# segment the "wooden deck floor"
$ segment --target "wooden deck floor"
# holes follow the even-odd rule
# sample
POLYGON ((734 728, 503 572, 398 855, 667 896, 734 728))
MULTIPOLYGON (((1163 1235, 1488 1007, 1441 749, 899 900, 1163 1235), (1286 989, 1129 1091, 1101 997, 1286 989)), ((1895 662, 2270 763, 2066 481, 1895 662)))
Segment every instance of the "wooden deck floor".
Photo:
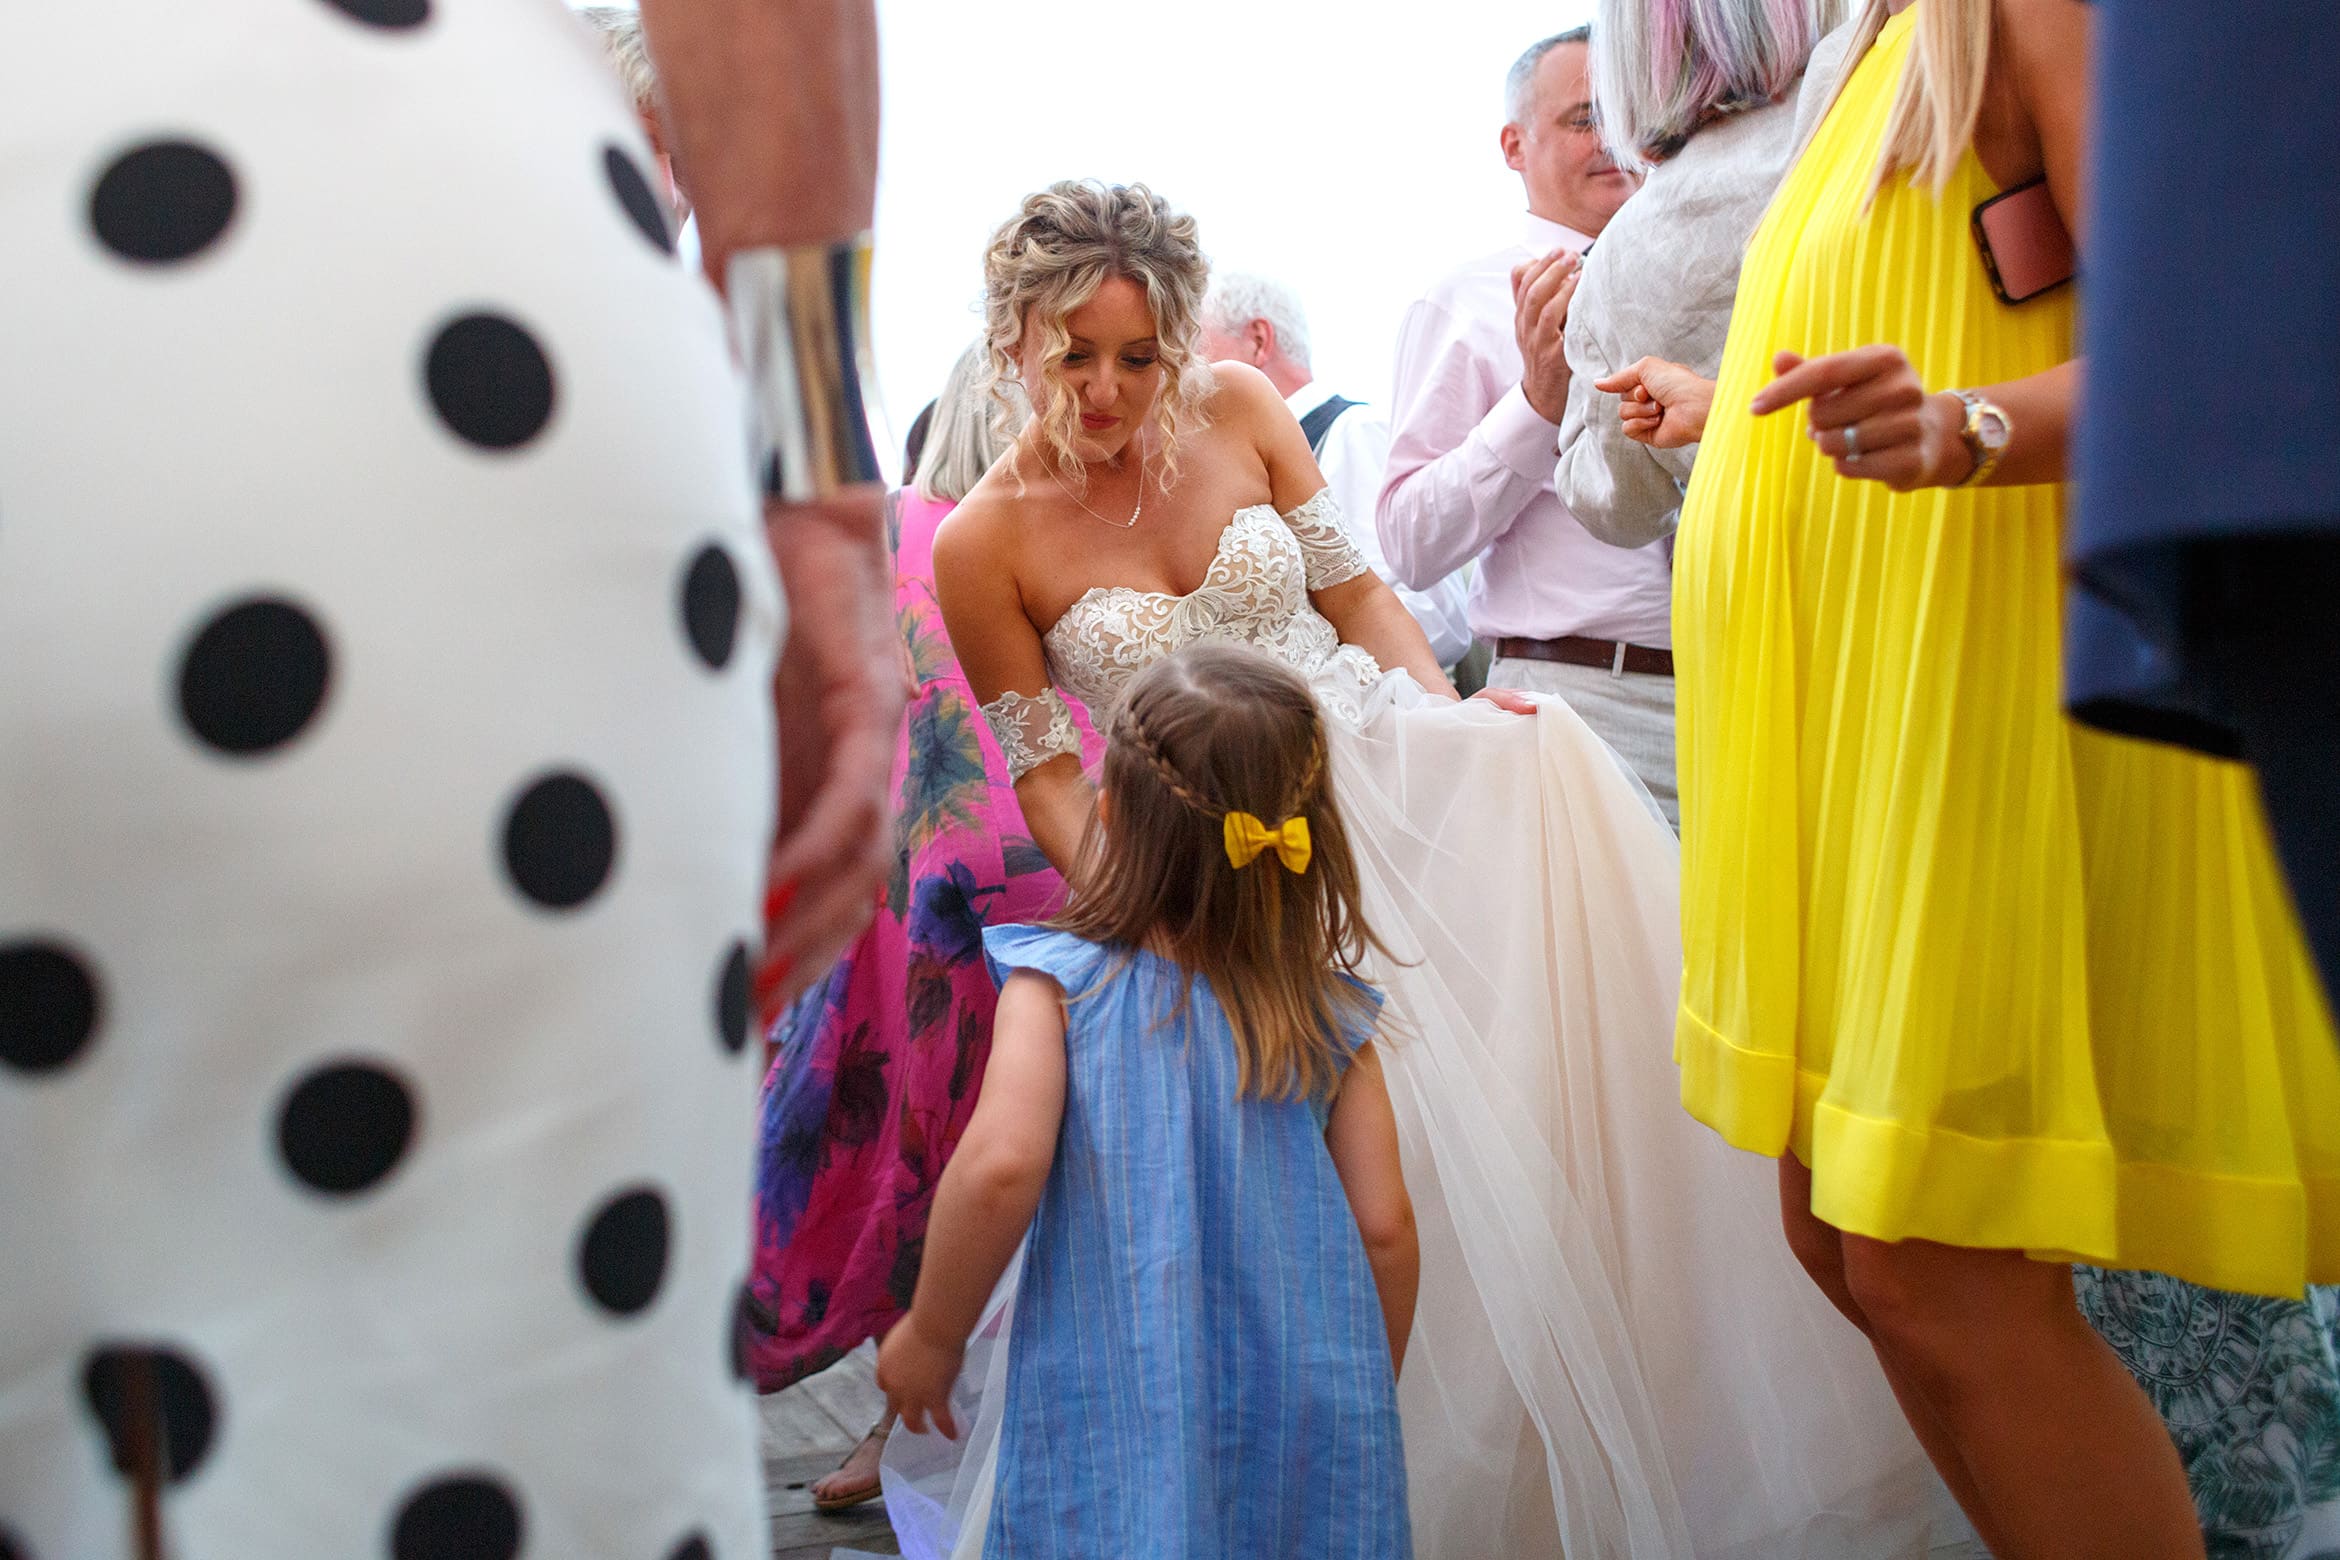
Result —
MULTIPOLYGON (((837 1466, 879 1416, 883 1401, 874 1384, 871 1357, 862 1352, 788 1391, 763 1398, 764 1454, 774 1560, 830 1560, 834 1550, 885 1556, 900 1555, 881 1503, 873 1502, 837 1516, 814 1511, 808 1485, 837 1466)), ((1961 1543, 1936 1549, 1930 1560, 1990 1560, 1981 1546, 1961 1543)))
POLYGON ((883 1401, 873 1382, 871 1359, 863 1352, 784 1392, 762 1398, 764 1456, 773 1560, 828 1560, 836 1548, 890 1557, 900 1554, 880 1503, 872 1502, 846 1513, 828 1515, 814 1511, 809 1485, 836 1467, 879 1417, 883 1401))

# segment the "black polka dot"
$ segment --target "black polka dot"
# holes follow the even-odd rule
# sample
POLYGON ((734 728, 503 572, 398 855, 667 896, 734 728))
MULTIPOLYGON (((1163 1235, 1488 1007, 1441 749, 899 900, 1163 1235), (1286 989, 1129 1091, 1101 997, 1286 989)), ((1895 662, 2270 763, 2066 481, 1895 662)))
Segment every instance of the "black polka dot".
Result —
POLYGON ((325 0, 328 4, 354 20, 382 29, 406 29, 418 27, 428 20, 431 14, 431 0, 325 0))
POLYGON ((328 1065, 308 1074, 288 1094, 277 1118, 278 1144, 284 1163, 295 1178, 315 1190, 336 1195, 354 1194, 376 1185, 394 1170, 412 1141, 417 1113, 411 1091, 391 1072, 370 1063, 345 1062, 328 1065))
POLYGON ((668 1555, 667 1560, 714 1560, 714 1551, 711 1541, 703 1531, 691 1535, 676 1546, 668 1555))
POLYGON ((428 396, 441 419, 460 439, 494 451, 517 448, 537 436, 551 418, 555 402, 555 385, 550 361, 534 337, 521 325, 501 315, 478 313, 460 317, 442 327, 433 339, 426 358, 425 375, 428 396))
POLYGON ((744 941, 735 941, 724 958, 717 983, 715 1018, 717 1037, 725 1051, 736 1054, 745 1048, 749 1039, 751 970, 748 952, 744 941))
POLYGON ((44 940, 0 942, 0 1065, 30 1073, 46 1073, 66 1067, 88 1047, 97 1030, 101 1006, 97 980, 86 961, 60 943, 44 940))
POLYGON ((142 1412, 155 1416, 147 1422, 160 1436, 145 1442, 160 1454, 167 1482, 177 1483, 189 1477, 203 1462, 216 1437, 218 1412, 213 1394, 200 1370, 184 1355, 170 1348, 111 1346, 94 1350, 85 1362, 82 1380, 84 1398, 108 1440, 115 1469, 127 1478, 137 1474, 140 1441, 133 1415, 142 1412))
POLYGON ((178 676, 179 709, 190 730, 206 745, 226 753, 245 756, 267 752, 292 740, 316 717, 325 700, 332 671, 329 644, 314 618, 301 607, 280 599, 254 597, 217 613, 196 632, 183 657, 178 676))
POLYGON ((709 668, 720 669, 728 663, 735 647, 742 595, 740 577, 727 551, 711 543, 698 551, 685 573, 681 595, 681 607, 685 631, 696 654, 709 668))
POLYGON ((186 140, 157 140, 122 153, 106 168, 91 192, 89 217, 98 242, 119 258, 143 264, 166 264, 187 260, 213 245, 229 227, 238 206, 237 181, 228 164, 213 150, 186 140))
POLYGON ((581 1282, 596 1302, 609 1311, 622 1316, 639 1313, 653 1302, 663 1282, 670 1244, 670 1220, 665 1198, 653 1188, 628 1189, 607 1201, 589 1222, 578 1247, 577 1260, 581 1282))
POLYGON ((616 823, 610 807, 594 784, 578 774, 563 772, 542 777, 527 785, 511 806, 505 822, 503 840, 505 862, 514 885, 528 899, 549 909, 573 909, 589 899, 606 883, 614 865, 617 843, 616 823))
POLYGON ((652 244, 667 254, 674 253, 674 240, 668 228, 666 214, 647 178, 631 157, 615 143, 605 145, 604 160, 605 173, 615 195, 626 215, 652 244))
POLYGON ((519 1501, 502 1480, 484 1473, 467 1473, 435 1479, 405 1500, 394 1521, 391 1538, 392 1560, 512 1560, 520 1552, 524 1522, 519 1501))

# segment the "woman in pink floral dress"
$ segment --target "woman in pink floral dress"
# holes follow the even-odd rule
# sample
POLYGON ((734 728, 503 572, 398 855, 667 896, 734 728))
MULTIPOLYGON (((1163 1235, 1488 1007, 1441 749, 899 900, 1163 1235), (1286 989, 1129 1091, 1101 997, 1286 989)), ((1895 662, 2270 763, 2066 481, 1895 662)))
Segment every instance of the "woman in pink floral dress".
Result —
MULTIPOLYGON (((895 765, 902 853, 876 920, 825 982, 781 1020, 764 1095, 754 1296, 762 1311, 750 1353, 760 1388, 774 1392, 826 1367, 887 1328, 907 1306, 916 1283, 928 1211, 942 1168, 972 1112, 988 1052, 996 992, 981 955, 983 926, 1043 920, 1058 906, 1063 883, 1027 836, 1004 761, 945 637, 935 598, 931 544, 938 524, 1002 451, 1023 413, 986 395, 979 351, 960 360, 939 401, 914 484, 899 495, 896 608, 917 683, 895 765)), ((815 1494, 834 1505, 875 1489, 874 1455, 867 1476, 815 1494)), ((1101 747, 1076 710, 1089 762, 1101 747)))

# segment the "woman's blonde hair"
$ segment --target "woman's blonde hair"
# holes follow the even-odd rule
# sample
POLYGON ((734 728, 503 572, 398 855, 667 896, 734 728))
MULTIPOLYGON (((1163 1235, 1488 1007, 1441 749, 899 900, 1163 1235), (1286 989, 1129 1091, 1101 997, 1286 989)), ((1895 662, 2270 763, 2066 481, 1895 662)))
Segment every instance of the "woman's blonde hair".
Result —
POLYGON ((990 368, 983 342, 977 341, 955 363, 936 402, 929 432, 910 485, 922 499, 955 504, 967 495, 1010 446, 1029 415, 1021 394, 1007 386, 1006 416, 996 416, 989 395, 990 368))
POLYGON ((1056 925, 1090 941, 1134 949, 1150 945, 1207 979, 1233 1030, 1242 1093, 1270 1099, 1322 1098, 1334 1091, 1345 1052, 1334 1037, 1368 1027, 1372 1000, 1348 978, 1379 943, 1362 916, 1357 868, 1332 787, 1325 731, 1309 688, 1287 666, 1259 651, 1231 644, 1202 644, 1165 658, 1134 677, 1109 723, 1101 781, 1107 809, 1084 838, 1072 900, 1056 925), (1246 811, 1272 827, 1303 816, 1313 842, 1306 871, 1292 873, 1272 850, 1238 869, 1225 848, 1225 816, 1246 811))
MULTIPOLYGON (((1971 145, 1985 96, 1993 41, 1993 0, 1920 0, 1912 46, 1887 123, 1870 193, 1871 199, 1893 175, 1906 171, 1910 179, 1939 193, 1946 186, 1971 145)), ((1872 47, 1892 13, 1891 0, 1865 0, 1845 56, 1839 91, 1872 47)))
POLYGON ((985 257, 985 341, 1002 418, 1007 415, 1007 388, 1018 381, 1017 352, 1031 323, 1041 329, 1041 374, 1051 393, 1025 385, 1045 446, 1067 481, 1077 487, 1083 476, 1075 440, 1079 411, 1073 397, 1058 392, 1062 361, 1070 346, 1064 318, 1089 301, 1107 278, 1124 277, 1143 287, 1155 327, 1164 379, 1152 412, 1163 461, 1162 482, 1175 477, 1178 445, 1203 424, 1202 403, 1211 386, 1197 350, 1199 313, 1210 273, 1194 221, 1143 185, 1111 185, 1092 180, 1060 182, 1025 199, 1017 215, 996 231, 985 257))

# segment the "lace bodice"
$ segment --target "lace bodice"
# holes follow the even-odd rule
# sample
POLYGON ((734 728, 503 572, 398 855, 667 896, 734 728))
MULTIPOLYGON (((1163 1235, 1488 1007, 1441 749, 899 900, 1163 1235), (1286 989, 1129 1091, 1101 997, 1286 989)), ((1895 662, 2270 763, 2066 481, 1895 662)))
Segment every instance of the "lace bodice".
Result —
POLYGON ((1104 716, 1129 678, 1154 661, 1192 643, 1232 639, 1270 651, 1308 679, 1322 703, 1353 721, 1361 712, 1363 692, 1379 678, 1381 669, 1367 651, 1342 644, 1332 624, 1314 609, 1307 593, 1347 581, 1368 568, 1346 533, 1328 492, 1284 517, 1266 504, 1238 511, 1222 533, 1212 564, 1197 589, 1183 597, 1116 586, 1093 589, 1077 600, 1047 632, 1044 644, 1053 681, 1104 716))
MULTIPOLYGON (((1185 596, 1114 586, 1093 588, 1074 602, 1043 638, 1053 684, 1084 701, 1102 728, 1128 680, 1149 664, 1188 645, 1211 640, 1245 642, 1276 655, 1308 680, 1328 714, 1352 722, 1361 719, 1364 695, 1381 677, 1381 667, 1366 650, 1342 643, 1335 628, 1310 603, 1309 592, 1341 584, 1367 571, 1368 565, 1347 534, 1329 490, 1285 516, 1266 504, 1240 510, 1228 521, 1202 584, 1185 596)), ((984 708, 1016 775, 1066 749, 1051 742, 1058 700, 1010 693, 984 708)))

